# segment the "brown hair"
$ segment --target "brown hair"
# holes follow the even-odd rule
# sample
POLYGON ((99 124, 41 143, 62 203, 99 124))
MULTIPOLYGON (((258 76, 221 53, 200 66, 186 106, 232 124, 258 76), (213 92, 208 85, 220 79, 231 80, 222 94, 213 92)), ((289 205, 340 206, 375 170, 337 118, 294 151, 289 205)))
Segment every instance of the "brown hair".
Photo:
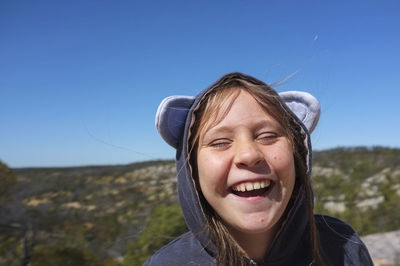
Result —
POLYGON ((216 260, 218 265, 248 265, 248 259, 244 251, 231 235, 220 217, 208 203, 204 197, 199 186, 196 159, 196 154, 200 133, 215 125, 221 121, 229 111, 232 104, 239 94, 240 90, 244 90, 251 94, 265 111, 275 118, 280 124, 284 130, 284 134, 289 140, 293 147, 294 155, 296 178, 295 187, 282 219, 285 219, 297 196, 301 192, 305 193, 310 224, 310 235, 314 261, 319 265, 324 264, 319 252, 319 245, 318 236, 313 211, 313 205, 310 181, 307 175, 307 162, 308 151, 305 142, 306 135, 299 124, 287 110, 283 105, 277 93, 270 87, 261 81, 249 76, 239 73, 232 73, 224 76, 209 88, 199 103, 194 113, 194 122, 191 128, 191 135, 189 141, 189 158, 201 204, 206 217, 206 229, 217 248, 216 260))

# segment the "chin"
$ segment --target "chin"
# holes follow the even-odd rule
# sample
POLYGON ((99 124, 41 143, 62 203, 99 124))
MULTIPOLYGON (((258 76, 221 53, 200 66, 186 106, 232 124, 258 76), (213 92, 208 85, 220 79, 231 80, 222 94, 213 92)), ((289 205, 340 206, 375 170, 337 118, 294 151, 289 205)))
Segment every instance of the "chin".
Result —
POLYGON ((234 230, 242 233, 249 234, 256 234, 265 233, 275 229, 278 224, 278 221, 273 221, 275 220, 271 217, 267 215, 247 215, 249 214, 245 215, 246 218, 239 223, 234 225, 232 224, 228 227, 234 228, 234 230))

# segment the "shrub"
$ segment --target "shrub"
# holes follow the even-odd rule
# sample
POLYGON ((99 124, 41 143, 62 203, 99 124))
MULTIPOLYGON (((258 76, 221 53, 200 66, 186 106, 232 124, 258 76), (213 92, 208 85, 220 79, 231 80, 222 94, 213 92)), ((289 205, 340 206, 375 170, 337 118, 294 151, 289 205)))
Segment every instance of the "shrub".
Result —
POLYGON ((177 204, 167 205, 161 204, 156 206, 152 213, 151 219, 147 227, 140 235, 136 242, 128 245, 124 260, 124 265, 141 265, 155 252, 173 239, 187 230, 186 224, 183 218, 179 205, 177 204))

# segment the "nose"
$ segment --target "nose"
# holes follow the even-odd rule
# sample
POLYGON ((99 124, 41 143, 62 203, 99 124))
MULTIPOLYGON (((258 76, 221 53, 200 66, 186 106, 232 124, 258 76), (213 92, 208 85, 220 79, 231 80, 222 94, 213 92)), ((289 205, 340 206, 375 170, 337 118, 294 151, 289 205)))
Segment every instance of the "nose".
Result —
POLYGON ((264 156, 262 152, 259 148, 257 144, 252 140, 239 140, 236 145, 234 161, 235 165, 239 168, 248 167, 252 167, 257 165, 262 161, 264 160, 264 156))

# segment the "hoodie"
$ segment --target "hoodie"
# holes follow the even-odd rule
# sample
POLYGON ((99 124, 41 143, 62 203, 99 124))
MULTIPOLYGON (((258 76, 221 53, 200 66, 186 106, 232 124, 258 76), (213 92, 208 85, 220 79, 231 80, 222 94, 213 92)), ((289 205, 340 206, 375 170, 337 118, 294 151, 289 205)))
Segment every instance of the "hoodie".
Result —
MULTIPOLYGON (((195 186, 191 167, 188 160, 188 141, 190 133, 190 128, 194 121, 193 113, 201 100, 213 86, 203 91, 196 97, 186 96, 170 96, 162 101, 157 111, 156 118, 156 126, 160 134, 166 142, 176 149, 176 160, 179 202, 189 231, 175 239, 155 253, 144 265, 216 265, 215 255, 217 251, 215 245, 208 237, 204 230, 205 218, 195 186)), ((300 193, 297 197, 273 242, 264 260, 265 265, 313 265, 312 252, 310 241, 309 222, 305 196, 300 193)), ((342 221, 328 216, 314 215, 320 241, 320 250, 326 265, 373 265, 367 249, 353 229, 342 221)), ((305 146, 307 150, 306 157, 308 178, 310 178, 312 155, 311 149, 310 134, 317 124, 320 113, 320 107, 318 101, 308 93, 295 91, 291 91, 278 94, 284 106, 300 125, 305 135, 305 146)), ((243 77, 242 73, 231 73, 231 77, 243 77)), ((253 260, 248 259, 249 265, 257 265, 253 260)))

